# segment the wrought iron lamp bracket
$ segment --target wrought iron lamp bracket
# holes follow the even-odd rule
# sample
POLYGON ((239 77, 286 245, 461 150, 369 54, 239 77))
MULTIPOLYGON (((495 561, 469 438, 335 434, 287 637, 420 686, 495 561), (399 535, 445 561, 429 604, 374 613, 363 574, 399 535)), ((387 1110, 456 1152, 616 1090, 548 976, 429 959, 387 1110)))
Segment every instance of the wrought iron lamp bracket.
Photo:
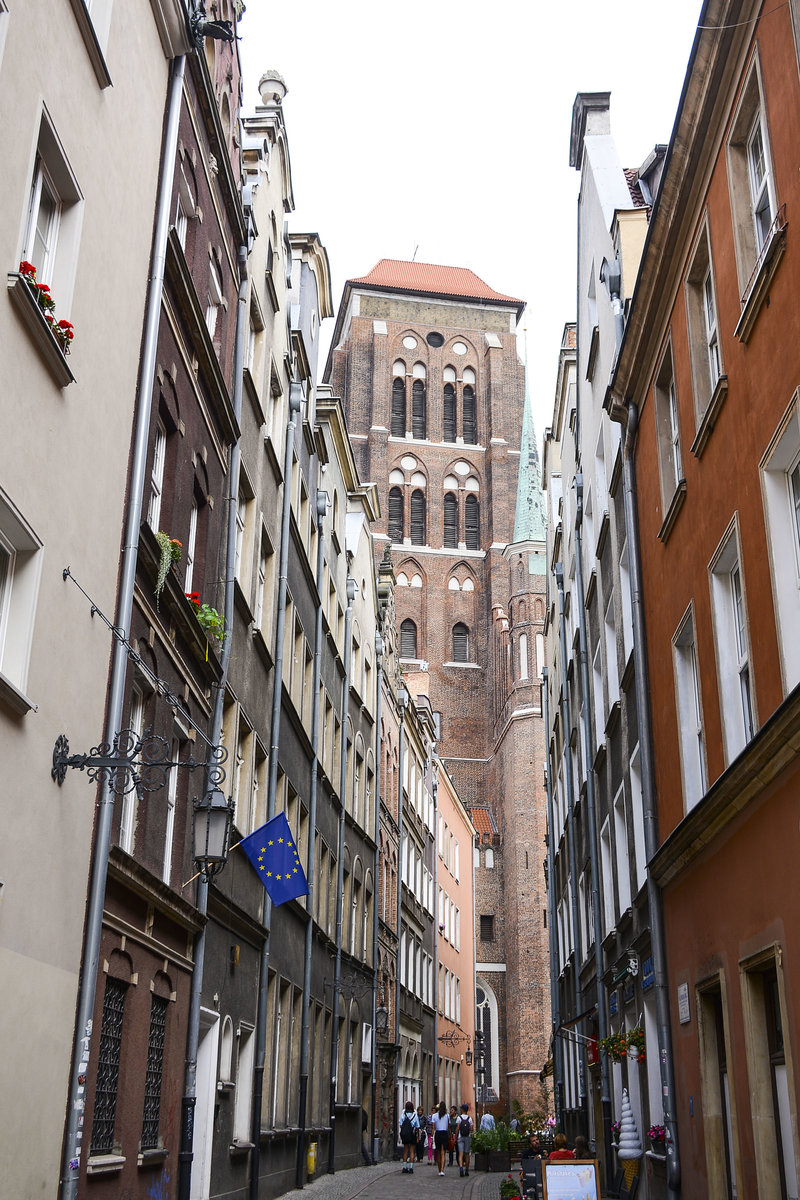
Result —
POLYGON ((91 749, 88 754, 70 754, 67 736, 61 733, 55 742, 51 775, 60 788, 63 784, 68 769, 73 768, 86 772, 90 782, 104 782, 119 797, 135 790, 139 793, 158 791, 166 785, 170 768, 182 768, 192 772, 199 768, 207 768, 209 787, 219 786, 227 776, 222 764, 228 759, 228 751, 223 745, 210 748, 208 761, 198 761, 191 755, 183 760, 171 760, 168 740, 153 734, 149 728, 140 734, 129 728, 118 732, 111 743, 101 743, 91 749))

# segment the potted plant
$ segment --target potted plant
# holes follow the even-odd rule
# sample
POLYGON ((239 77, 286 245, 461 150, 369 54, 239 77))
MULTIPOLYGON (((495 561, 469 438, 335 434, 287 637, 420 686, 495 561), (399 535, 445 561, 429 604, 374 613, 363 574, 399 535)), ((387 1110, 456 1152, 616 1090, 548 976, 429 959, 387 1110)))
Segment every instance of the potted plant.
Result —
POLYGON ((628 1032, 627 1038, 627 1042, 629 1057, 643 1061, 645 1060, 645 1037, 643 1027, 637 1026, 628 1032))
POLYGON ((197 619, 207 636, 220 644, 224 642, 228 632, 226 628, 224 616, 211 606, 206 603, 201 603, 197 592, 186 593, 187 598, 193 607, 197 619))
POLYGON ((508 1126, 502 1122, 498 1122, 495 1129, 491 1131, 493 1142, 489 1150, 489 1171, 496 1171, 507 1172, 510 1170, 511 1156, 509 1146, 511 1132, 508 1126))
POLYGON ((501 1180, 499 1186, 500 1200, 513 1200, 521 1195, 519 1183, 509 1174, 501 1180))
POLYGON ((487 1131, 478 1129, 472 1135, 470 1144, 473 1164, 476 1171, 487 1171, 489 1168, 488 1158, 492 1131, 487 1131))
POLYGON ((59 347, 64 355, 69 354, 71 344, 74 338, 74 325, 65 319, 56 321, 54 313, 55 305, 48 285, 38 283, 36 279, 36 267, 26 260, 22 260, 19 265, 19 275, 24 279, 31 291, 59 347))
POLYGON ((658 1124, 652 1124, 648 1131, 648 1136, 650 1140, 653 1151, 657 1153, 663 1154, 665 1150, 665 1126, 658 1124))
POLYGON ((605 1038, 601 1039, 599 1044, 601 1051, 607 1054, 612 1061, 621 1061, 627 1056, 628 1048, 628 1039, 625 1033, 613 1033, 605 1038))

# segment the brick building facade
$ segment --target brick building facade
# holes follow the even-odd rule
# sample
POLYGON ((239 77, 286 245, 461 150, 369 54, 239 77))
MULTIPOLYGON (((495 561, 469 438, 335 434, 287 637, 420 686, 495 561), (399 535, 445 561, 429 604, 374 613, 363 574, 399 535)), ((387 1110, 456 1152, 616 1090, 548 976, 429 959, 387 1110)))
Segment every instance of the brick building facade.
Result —
POLYGON ((396 580, 395 601, 401 664, 414 694, 427 694, 437 718, 440 756, 479 832, 475 847, 478 1016, 485 1034, 485 1075, 476 1074, 480 1100, 506 1113, 515 1098, 527 1106, 536 1099, 538 1072, 546 1057, 549 1020, 547 936, 543 916, 544 806, 541 783, 540 657, 536 646, 544 615, 544 530, 538 493, 538 465, 530 427, 523 428, 525 384, 514 331, 524 303, 495 291, 469 270, 383 260, 367 276, 346 282, 326 374, 342 397, 361 478, 378 484, 382 515, 374 537, 378 557, 389 546, 396 580))

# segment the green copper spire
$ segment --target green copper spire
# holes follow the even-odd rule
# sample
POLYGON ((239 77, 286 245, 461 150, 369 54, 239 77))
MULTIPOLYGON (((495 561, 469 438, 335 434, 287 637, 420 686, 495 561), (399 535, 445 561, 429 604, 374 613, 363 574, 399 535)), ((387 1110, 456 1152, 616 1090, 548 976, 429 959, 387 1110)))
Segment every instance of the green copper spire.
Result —
POLYGON ((533 541, 544 543, 546 536, 545 530, 544 499, 541 484, 541 472, 528 391, 528 374, 526 365, 526 378, 523 423, 520 452, 520 459, 513 542, 533 541))

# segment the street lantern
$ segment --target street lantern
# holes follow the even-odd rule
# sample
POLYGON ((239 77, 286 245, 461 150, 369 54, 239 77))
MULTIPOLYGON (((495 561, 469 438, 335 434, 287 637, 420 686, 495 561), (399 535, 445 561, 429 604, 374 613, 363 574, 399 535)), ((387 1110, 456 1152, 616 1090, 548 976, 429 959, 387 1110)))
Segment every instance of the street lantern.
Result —
POLYGON ((194 860, 202 875, 209 880, 223 867, 227 859, 229 838, 233 819, 233 807, 232 800, 227 800, 219 787, 215 786, 206 792, 201 799, 195 799, 194 808, 194 860))
POLYGON ((465 1062, 467 1066, 471 1066, 473 1062, 473 1054, 471 1049, 467 1049, 465 1055, 465 1062))
POLYGON ((382 1001, 376 1010, 376 1033, 380 1035, 386 1035, 388 1028, 388 1018, 389 1016, 388 1009, 382 1001))

